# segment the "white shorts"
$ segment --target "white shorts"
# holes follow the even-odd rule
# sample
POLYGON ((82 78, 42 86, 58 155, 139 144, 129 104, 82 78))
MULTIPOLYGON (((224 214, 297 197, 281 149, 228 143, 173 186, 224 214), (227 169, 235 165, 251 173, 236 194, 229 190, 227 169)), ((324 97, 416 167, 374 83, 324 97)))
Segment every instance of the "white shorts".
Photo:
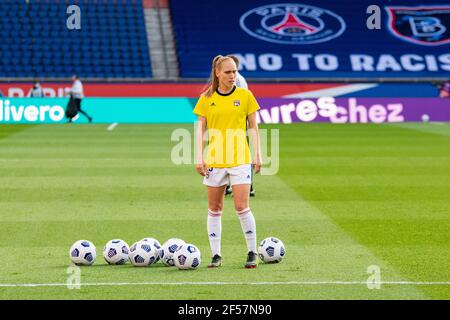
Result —
POLYGON ((203 184, 213 187, 218 187, 226 185, 230 183, 231 186, 241 184, 252 184, 252 164, 245 164, 237 166, 228 168, 209 168, 203 181, 203 184))

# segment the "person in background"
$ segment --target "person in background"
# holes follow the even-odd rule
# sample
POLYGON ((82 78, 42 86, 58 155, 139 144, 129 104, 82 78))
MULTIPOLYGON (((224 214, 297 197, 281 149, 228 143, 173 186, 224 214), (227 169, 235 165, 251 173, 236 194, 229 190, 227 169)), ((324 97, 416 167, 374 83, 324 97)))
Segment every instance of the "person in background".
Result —
MULTIPOLYGON (((236 78, 236 86, 242 88, 243 88, 248 90, 248 85, 246 79, 238 72, 237 71, 236 78)), ((233 194, 232 193, 232 188, 230 182, 228 182, 228 184, 225 190, 225 195, 233 194)), ((250 190, 250 196, 255 196, 255 192, 253 186, 253 179, 252 182, 250 190)), ((234 60, 237 66, 238 68, 239 66, 239 60, 236 58, 232 60, 234 60)), ((253 167, 252 169, 252 177, 253 175, 253 167)), ((248 123, 247 126, 248 128, 248 123)))
POLYGON ((238 71, 236 78, 236 86, 242 88, 249 90, 248 89, 248 85, 246 80, 238 71))
POLYGON ((438 87, 439 89, 439 96, 442 98, 450 98, 450 80, 447 81, 443 83, 438 87))
MULTIPOLYGON (((75 104, 77 108, 77 111, 82 114, 87 118, 90 123, 92 122, 93 118, 86 113, 86 112, 81 109, 81 102, 84 97, 83 86, 81 80, 75 75, 72 76, 72 81, 73 83, 69 93, 75 104)), ((69 123, 72 122, 72 118, 69 118, 69 123)))
POLYGON ((43 89, 42 88, 39 82, 40 81, 35 81, 34 85, 33 86, 30 90, 27 95, 27 97, 36 98, 40 98, 44 97, 43 89))

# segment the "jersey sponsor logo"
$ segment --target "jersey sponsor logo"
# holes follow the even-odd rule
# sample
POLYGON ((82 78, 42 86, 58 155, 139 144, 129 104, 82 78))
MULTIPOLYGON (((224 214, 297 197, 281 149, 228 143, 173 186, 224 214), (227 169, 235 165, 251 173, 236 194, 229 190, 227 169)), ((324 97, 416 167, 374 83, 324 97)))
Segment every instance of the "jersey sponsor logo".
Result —
POLYGON ((258 7, 248 11, 241 16, 240 21, 240 25, 243 30, 250 35, 261 40, 275 43, 296 45, 303 44, 312 44, 325 42, 338 37, 345 31, 346 27, 345 21, 338 15, 331 11, 313 6, 291 3, 275 4, 258 7))
POLYGON ((234 106, 237 106, 235 107, 240 106, 240 100, 234 100, 233 102, 234 106))
POLYGON ((211 106, 215 106, 217 105, 213 102, 209 105, 211 106))
POLYGON ((444 5, 442 6, 399 7, 393 6, 386 7, 389 16, 388 27, 393 35, 405 41, 425 46, 433 46, 442 45, 450 43, 450 5, 444 5))

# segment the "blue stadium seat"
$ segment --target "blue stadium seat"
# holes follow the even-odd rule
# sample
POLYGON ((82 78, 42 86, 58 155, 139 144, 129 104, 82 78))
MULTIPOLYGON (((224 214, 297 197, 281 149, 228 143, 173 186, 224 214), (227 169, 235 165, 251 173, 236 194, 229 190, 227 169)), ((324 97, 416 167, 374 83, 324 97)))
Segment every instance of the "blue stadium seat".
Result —
POLYGON ((146 37, 142 0, 125 1, 119 0, 98 0, 94 1, 84 0, 75 1, 82 9, 82 30, 68 30, 65 23, 67 16, 67 0, 32 0, 28 2, 24 0, 0 1, 0 11, 2 15, 0 22, 0 36, 2 40, 0 44, 0 75, 16 77, 68 77, 78 69, 79 73, 93 78, 110 77, 132 78, 137 77, 152 77, 147 41, 138 41, 146 37), (146 64, 138 64, 132 52, 140 52, 146 64))

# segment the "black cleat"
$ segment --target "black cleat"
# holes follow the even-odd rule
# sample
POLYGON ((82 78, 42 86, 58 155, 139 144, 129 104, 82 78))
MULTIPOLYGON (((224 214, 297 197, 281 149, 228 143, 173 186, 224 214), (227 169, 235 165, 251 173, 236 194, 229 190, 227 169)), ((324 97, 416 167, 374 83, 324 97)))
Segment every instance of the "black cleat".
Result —
POLYGON ((91 117, 88 118, 90 124, 91 123, 92 123, 93 118, 91 117))
POLYGON ((219 267, 221 266, 222 260, 221 255, 220 257, 217 253, 212 259, 211 263, 208 266, 208 268, 212 268, 219 267))
POLYGON ((225 193, 223 194, 227 195, 232 194, 232 187, 229 185, 228 184, 225 190, 225 193))
POLYGON ((257 266, 257 254, 252 251, 251 250, 248 254, 247 259, 245 266, 245 268, 256 268, 257 266))
POLYGON ((255 192, 253 188, 253 184, 251 184, 250 195, 250 197, 254 197, 255 196, 255 192))

